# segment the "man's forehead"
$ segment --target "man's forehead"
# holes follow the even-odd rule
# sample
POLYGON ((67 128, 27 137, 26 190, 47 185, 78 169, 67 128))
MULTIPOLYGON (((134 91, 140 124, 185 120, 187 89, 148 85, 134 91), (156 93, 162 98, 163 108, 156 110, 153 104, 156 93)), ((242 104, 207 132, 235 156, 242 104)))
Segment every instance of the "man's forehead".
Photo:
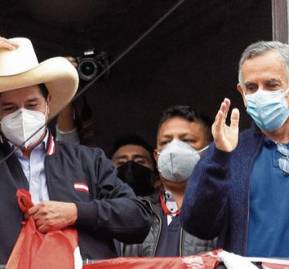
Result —
POLYGON ((36 96, 41 95, 40 88, 38 85, 35 85, 33 86, 21 88, 16 89, 12 90, 5 91, 0 93, 0 97, 7 99, 5 98, 21 97, 26 97, 28 98, 32 96, 36 96))
POLYGON ((143 156, 151 154, 145 149, 145 148, 140 145, 128 144, 130 145, 124 145, 122 146, 115 152, 114 157, 129 156, 136 155, 143 156))
POLYGON ((178 117, 174 118, 169 119, 163 123, 160 127, 159 132, 159 136, 165 136, 175 134, 191 134, 193 135, 196 131, 200 129, 202 125, 202 123, 198 121, 189 121, 185 119, 178 117))
POLYGON ((243 77, 244 83, 246 83, 257 78, 263 78, 267 80, 282 80, 287 71, 286 67, 279 54, 275 51, 270 51, 266 53, 246 60, 243 64, 241 68, 241 72, 243 77))

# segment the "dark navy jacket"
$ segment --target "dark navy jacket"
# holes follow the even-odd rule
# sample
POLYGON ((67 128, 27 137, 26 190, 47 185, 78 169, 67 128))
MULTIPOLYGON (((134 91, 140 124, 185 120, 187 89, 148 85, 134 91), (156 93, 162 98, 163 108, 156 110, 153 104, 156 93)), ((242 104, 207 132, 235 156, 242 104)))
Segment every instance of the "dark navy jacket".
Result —
POLYGON ((201 238, 207 239, 211 239, 217 236, 219 237, 218 245, 229 251, 246 256, 247 239, 249 215, 249 188, 250 184, 249 180, 252 169, 257 156, 261 149, 263 143, 264 137, 257 128, 253 126, 249 129, 240 134, 238 147, 232 153, 227 153, 219 150, 212 144, 205 157, 198 163, 188 183, 181 213, 181 220, 185 229, 189 232, 201 238))
MULTIPOLYGON (((69 202, 73 202, 77 205, 78 215, 76 226, 79 236, 79 245, 83 259, 97 259, 110 258, 116 256, 113 238, 128 243, 139 243, 143 241, 149 231, 151 222, 151 212, 148 205, 136 198, 132 190, 116 177, 116 170, 110 160, 106 158, 102 150, 78 145, 74 146, 63 143, 55 145, 55 150, 51 150, 51 142, 54 146, 53 139, 49 144, 50 152, 45 159, 45 172, 50 200, 69 202), (76 188, 81 186, 86 188, 76 188)), ((21 223, 23 216, 18 207, 16 199, 16 188, 28 188, 28 183, 17 157, 13 154, 8 160, 0 162, 0 264, 5 264, 14 245, 21 228, 21 223)), ((0 161, 11 150, 8 144, 0 144, 0 161)))

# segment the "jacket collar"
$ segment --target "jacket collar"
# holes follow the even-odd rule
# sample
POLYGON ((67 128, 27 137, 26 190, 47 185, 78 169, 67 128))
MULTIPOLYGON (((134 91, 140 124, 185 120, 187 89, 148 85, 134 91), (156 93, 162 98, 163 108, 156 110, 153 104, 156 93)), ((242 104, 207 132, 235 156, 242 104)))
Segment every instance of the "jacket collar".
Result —
MULTIPOLYGON (((43 140, 40 144, 43 144, 47 155, 53 155, 55 152, 55 141, 53 136, 49 130, 47 128, 47 132, 43 140)), ((8 141, 5 137, 1 135, 0 144, 0 145, 8 150, 8 152, 12 151, 15 147, 12 143, 8 141)))

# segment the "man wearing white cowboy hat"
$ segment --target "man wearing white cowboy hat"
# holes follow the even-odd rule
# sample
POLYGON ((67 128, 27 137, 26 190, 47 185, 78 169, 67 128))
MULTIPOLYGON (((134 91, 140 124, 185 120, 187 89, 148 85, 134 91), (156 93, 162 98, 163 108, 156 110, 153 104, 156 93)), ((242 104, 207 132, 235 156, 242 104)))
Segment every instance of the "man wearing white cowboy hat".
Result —
POLYGON ((74 146, 63 143, 55 143, 52 136, 46 127, 46 122, 58 113, 73 98, 78 86, 78 75, 74 67, 65 58, 59 57, 52 58, 39 64, 30 40, 23 38, 5 39, 0 37, 0 113, 2 140, 0 144, 0 210, 1 214, 0 223, 0 264, 6 263, 20 231, 23 215, 18 208, 16 197, 16 189, 21 188, 29 189, 34 205, 27 213, 34 218, 38 231, 45 233, 52 230, 56 230, 71 226, 77 227, 79 237, 79 245, 83 259, 98 259, 114 257, 116 253, 113 243, 114 238, 124 242, 133 243, 142 242, 149 230, 151 221, 150 212, 147 205, 135 197, 131 189, 116 177, 116 170, 100 149, 81 146, 74 146))

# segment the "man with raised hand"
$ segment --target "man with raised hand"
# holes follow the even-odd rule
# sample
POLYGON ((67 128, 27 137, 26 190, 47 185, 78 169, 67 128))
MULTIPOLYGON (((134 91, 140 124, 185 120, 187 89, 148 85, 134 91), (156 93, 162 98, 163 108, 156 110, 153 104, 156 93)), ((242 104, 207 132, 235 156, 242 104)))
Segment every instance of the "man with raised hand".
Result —
POLYGON ((218 236, 219 240, 219 246, 236 253, 249 256, 278 257, 288 257, 289 228, 289 124, 288 95, 289 45, 274 41, 266 42, 262 41, 253 44, 246 48, 241 57, 239 65, 239 81, 237 88, 242 96, 247 112, 254 121, 250 129, 246 130, 239 135, 239 109, 233 109, 230 118, 230 124, 226 124, 230 106, 230 100, 224 99, 216 116, 212 129, 214 141, 205 157, 200 161, 188 183, 181 216, 184 228, 191 233, 202 238, 209 239, 218 236))

